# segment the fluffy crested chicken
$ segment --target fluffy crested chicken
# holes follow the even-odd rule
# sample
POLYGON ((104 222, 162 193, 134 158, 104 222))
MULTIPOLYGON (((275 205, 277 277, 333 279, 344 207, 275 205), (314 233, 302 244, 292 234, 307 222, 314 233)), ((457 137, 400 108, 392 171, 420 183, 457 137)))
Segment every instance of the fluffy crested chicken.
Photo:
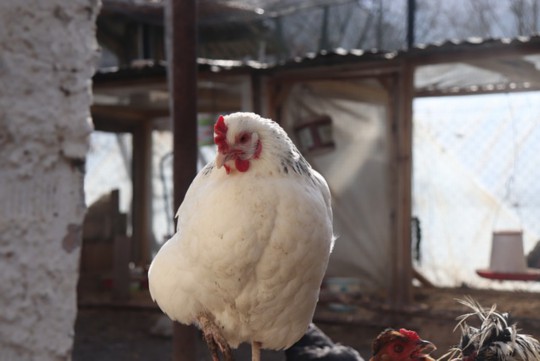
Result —
POLYGON ((285 351, 286 361, 365 361, 356 350, 348 346, 335 343, 321 330, 312 323, 303 337, 290 348, 285 351))
POLYGON ((170 318, 184 324, 195 324, 201 329, 210 349, 214 361, 219 360, 218 348, 227 360, 232 359, 230 347, 236 348, 242 342, 252 343, 252 360, 260 360, 260 349, 286 349, 303 336, 312 318, 333 243, 332 214, 329 189, 323 177, 312 169, 277 123, 252 113, 234 113, 219 117, 214 127, 214 139, 218 149, 216 158, 202 169, 192 182, 177 213, 178 222, 176 234, 162 246, 149 268, 149 285, 151 296, 170 318))
POLYGON ((372 344, 372 356, 369 361, 436 361, 428 354, 437 348, 432 343, 420 338, 418 334, 414 331, 403 329, 396 330, 392 329, 387 329, 378 335, 372 344))
POLYGON ((511 324, 509 320, 509 314, 496 312, 496 306, 494 305, 488 309, 483 308, 478 302, 469 297, 462 300, 457 301, 470 308, 472 312, 464 314, 458 318, 459 322, 456 328, 460 327, 462 334, 460 344, 448 353, 448 358, 454 361, 536 361, 540 360, 540 343, 531 336, 518 333, 515 324, 511 324), (471 317, 476 317, 480 322, 479 328, 468 325, 467 322, 471 317))

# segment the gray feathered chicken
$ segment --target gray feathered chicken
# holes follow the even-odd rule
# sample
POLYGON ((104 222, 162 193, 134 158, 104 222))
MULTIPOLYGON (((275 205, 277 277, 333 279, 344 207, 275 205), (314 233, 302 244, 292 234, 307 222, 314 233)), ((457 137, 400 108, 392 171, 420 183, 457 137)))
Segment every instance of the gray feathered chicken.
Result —
MULTIPOLYGON (((396 330, 388 328, 380 333, 372 343, 372 356, 368 361, 435 361, 428 353, 436 349, 435 345, 431 342, 421 339, 418 334, 414 331, 403 329, 396 330)), ((305 335, 289 349, 285 352, 287 361, 365 361, 358 352, 351 347, 335 343, 319 329, 315 325, 311 324, 305 335)))
POLYGON ((496 312, 496 304, 488 309, 483 307, 476 301, 469 297, 462 300, 457 301, 470 308, 472 312, 464 314, 458 318, 459 322, 456 328, 460 328, 462 334, 460 344, 449 353, 449 358, 453 361, 536 361, 540 360, 540 343, 534 338, 528 335, 518 333, 516 326, 510 322, 508 313, 502 313, 496 312), (477 317, 481 323, 478 328, 469 325, 467 322, 471 317, 477 317))
POLYGON ((348 346, 335 343, 315 325, 311 323, 305 335, 290 348, 285 351, 286 359, 288 361, 365 361, 356 350, 348 346))

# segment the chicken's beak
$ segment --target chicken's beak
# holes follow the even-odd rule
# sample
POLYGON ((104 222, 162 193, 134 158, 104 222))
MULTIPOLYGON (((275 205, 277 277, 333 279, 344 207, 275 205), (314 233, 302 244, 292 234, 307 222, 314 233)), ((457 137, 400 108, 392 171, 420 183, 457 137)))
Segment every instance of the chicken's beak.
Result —
POLYGON ((437 349, 435 345, 431 342, 424 340, 420 340, 417 342, 416 351, 417 355, 421 357, 417 359, 429 361, 434 359, 429 356, 429 354, 437 349))
POLYGON ((218 152, 215 159, 215 164, 218 169, 220 169, 225 163, 231 159, 231 154, 229 153, 223 153, 218 151, 218 152))
POLYGON ((419 340, 417 344, 418 345, 418 349, 423 351, 427 351, 431 352, 436 350, 436 347, 432 342, 424 340, 419 340))

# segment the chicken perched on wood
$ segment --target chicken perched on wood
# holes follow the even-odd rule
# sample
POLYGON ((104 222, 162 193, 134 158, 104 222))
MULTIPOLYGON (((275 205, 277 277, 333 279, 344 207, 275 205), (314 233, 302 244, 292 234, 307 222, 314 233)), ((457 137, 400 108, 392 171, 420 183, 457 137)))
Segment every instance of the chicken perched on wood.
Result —
POLYGON ((464 314, 458 318, 459 322, 456 328, 461 328, 462 334, 460 344, 450 352, 448 357, 453 361, 536 361, 540 360, 540 343, 531 336, 518 333, 516 325, 510 323, 508 313, 497 313, 495 304, 489 309, 485 309, 477 302, 471 298, 457 301, 470 308, 472 312, 464 314), (473 316, 477 317, 480 322, 479 328, 468 325, 467 322, 473 316))
MULTIPOLYGON (((433 343, 421 339, 416 332, 403 329, 398 330, 386 329, 378 335, 372 344, 372 356, 369 361, 435 361, 428 354, 435 349, 433 343)), ((311 324, 305 335, 289 349, 285 351, 286 357, 286 361, 365 361, 358 352, 351 347, 335 343, 317 327, 311 324)))
POLYGON ((372 356, 369 361, 435 361, 428 354, 436 349, 435 345, 428 341, 421 339, 418 334, 414 331, 403 329, 396 330, 388 329, 379 334, 372 344, 372 356))
POLYGON ((229 346, 236 347, 243 342, 251 343, 253 360, 260 360, 260 348, 275 349, 288 348, 304 334, 312 318, 333 243, 332 214, 329 189, 323 177, 311 168, 279 125, 252 113, 235 113, 227 116, 220 116, 214 127, 214 139, 218 149, 216 158, 202 169, 193 181, 177 213, 178 220, 177 233, 163 245, 149 268, 149 285, 151 296, 169 317, 184 324, 194 324, 200 327, 209 346, 214 361, 219 360, 218 347, 227 359, 233 359, 229 346))

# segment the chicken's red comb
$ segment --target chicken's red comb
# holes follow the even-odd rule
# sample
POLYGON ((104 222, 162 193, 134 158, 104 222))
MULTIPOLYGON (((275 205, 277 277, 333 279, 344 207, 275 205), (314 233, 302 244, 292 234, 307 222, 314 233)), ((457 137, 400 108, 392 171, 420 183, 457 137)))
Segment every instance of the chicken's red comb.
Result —
POLYGON ((217 146, 218 146, 218 150, 223 153, 227 151, 228 147, 227 141, 226 140, 226 136, 228 129, 227 125, 225 123, 224 118, 221 114, 214 126, 214 141, 217 146))
POLYGON ((414 331, 401 328, 399 331, 402 335, 406 336, 409 340, 413 341, 420 340, 420 338, 418 334, 414 331))

